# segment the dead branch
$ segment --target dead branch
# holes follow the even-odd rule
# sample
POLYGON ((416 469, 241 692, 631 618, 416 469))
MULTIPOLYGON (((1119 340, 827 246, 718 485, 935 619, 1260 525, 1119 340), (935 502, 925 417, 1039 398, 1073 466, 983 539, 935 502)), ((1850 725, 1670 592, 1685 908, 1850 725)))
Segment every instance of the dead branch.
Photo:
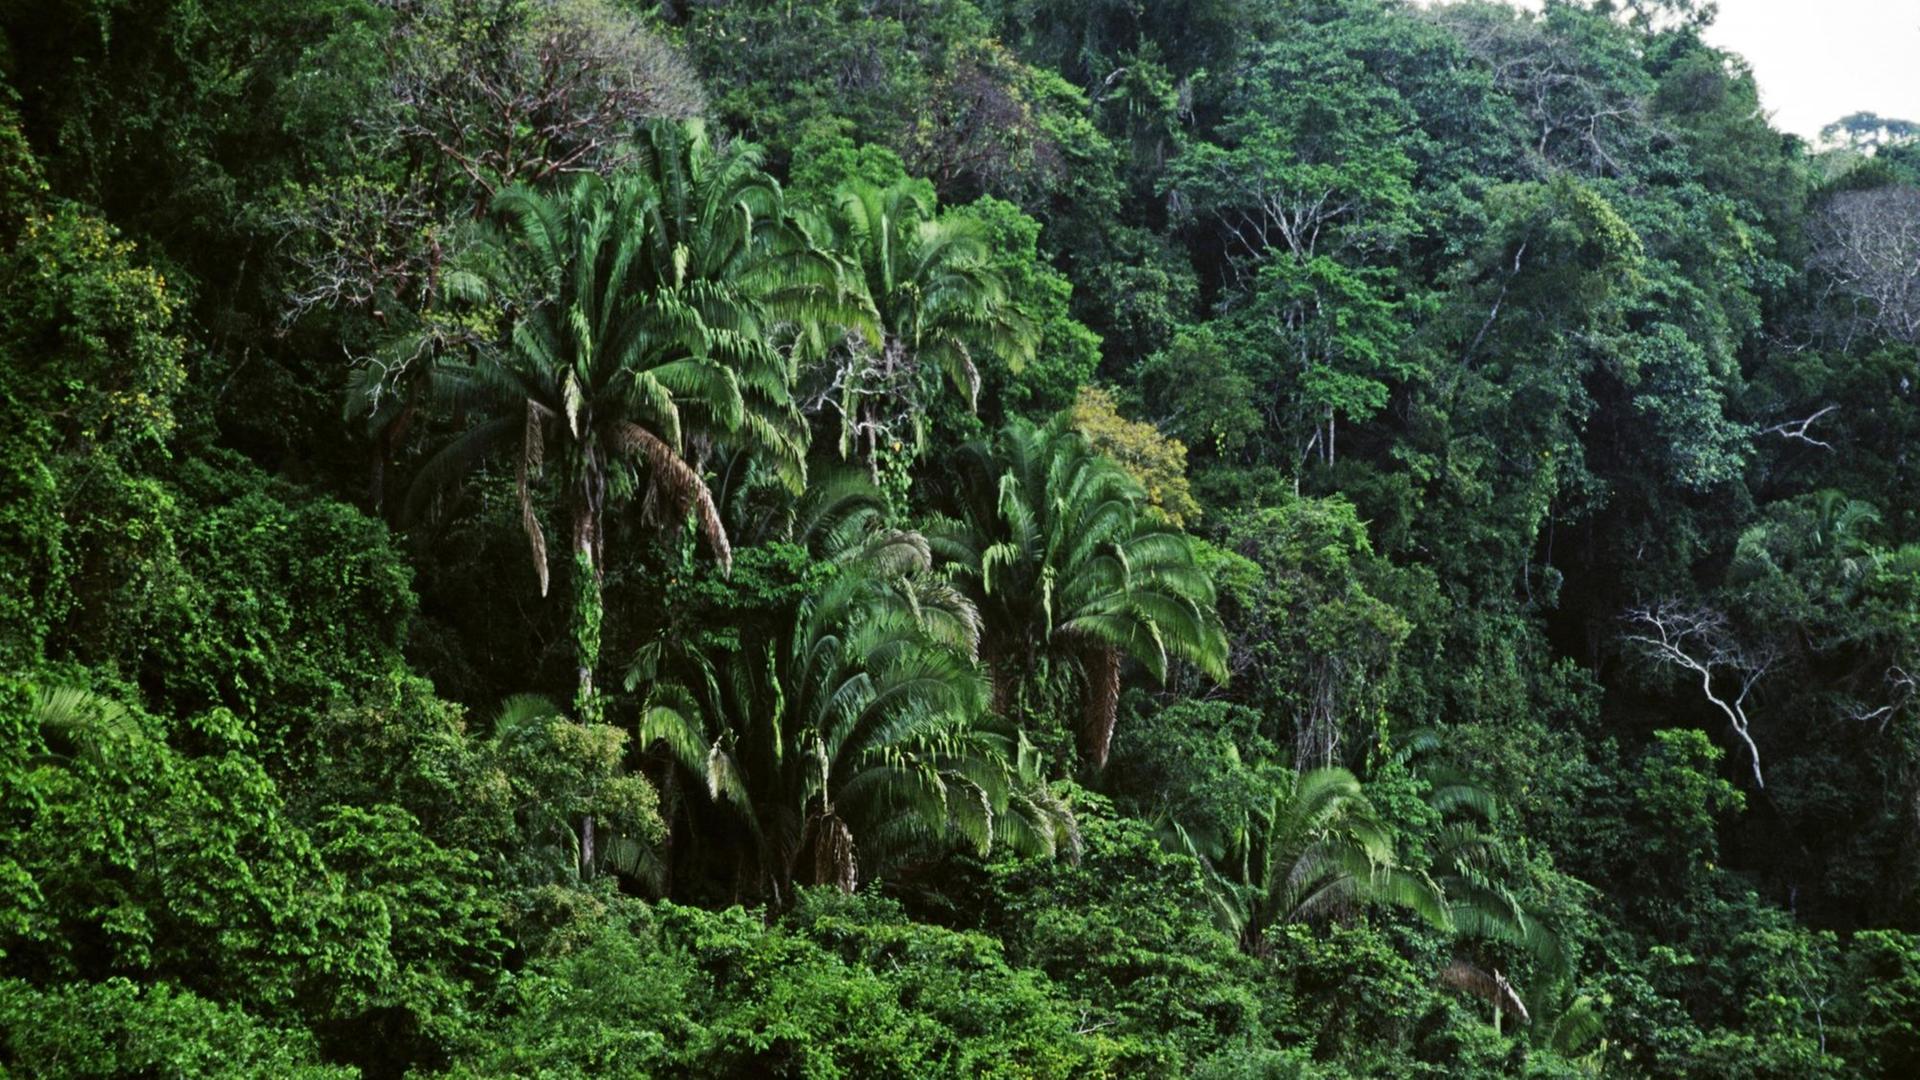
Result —
POLYGON ((1839 407, 1830 403, 1803 419, 1783 422, 1757 431, 1758 435, 1778 435, 1786 439, 1803 442, 1829 451, 1833 450, 1832 445, 1826 441, 1812 437, 1809 432, 1810 426, 1839 407))
POLYGON ((1771 649, 1748 649, 1734 641, 1724 615, 1705 607, 1685 607, 1670 602, 1629 610, 1623 617, 1631 628, 1625 638, 1656 663, 1681 669, 1699 677, 1702 696, 1725 716, 1733 730, 1749 751, 1756 787, 1765 788, 1758 748, 1751 735, 1747 704, 1754 689, 1778 659, 1771 649), (1732 681, 1738 688, 1729 696, 1716 688, 1716 682, 1732 681))

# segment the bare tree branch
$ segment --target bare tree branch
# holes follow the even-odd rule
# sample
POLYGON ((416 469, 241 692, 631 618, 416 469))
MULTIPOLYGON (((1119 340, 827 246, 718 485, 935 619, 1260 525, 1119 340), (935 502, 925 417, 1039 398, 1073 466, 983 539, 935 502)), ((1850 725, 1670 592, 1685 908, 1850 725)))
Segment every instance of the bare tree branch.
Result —
POLYGON ((1888 699, 1885 703, 1870 709, 1860 704, 1848 710, 1848 719, 1860 723, 1877 722, 1879 731, 1884 733, 1886 726, 1894 715, 1913 702, 1920 691, 1920 679, 1897 664, 1889 667, 1885 675, 1885 681, 1889 694, 1888 699))
POLYGON ((1760 430, 1755 434, 1764 435, 1777 435, 1790 440, 1800 441, 1829 451, 1833 450, 1832 444, 1813 437, 1809 433, 1810 426, 1839 407, 1830 403, 1803 419, 1783 422, 1760 430))
POLYGON ((1920 189, 1900 185, 1835 194, 1815 216, 1809 226, 1813 247, 1808 266, 1824 284, 1829 313, 1824 325, 1825 333, 1844 347, 1863 336, 1876 336, 1906 344, 1920 343, 1920 189))
POLYGON ((705 98, 689 64, 631 15, 613 6, 576 0, 533 0, 501 5, 477 25, 471 7, 451 0, 383 0, 399 17, 388 49, 390 108, 366 123, 378 140, 425 147, 460 171, 477 190, 477 205, 513 182, 536 183, 562 173, 614 170, 632 158, 629 135, 636 122, 651 117, 691 117, 704 112, 705 98))
POLYGON ((1665 136, 1650 108, 1650 94, 1637 92, 1595 68, 1593 53, 1579 41, 1557 32, 1536 16, 1471 5, 1444 5, 1427 9, 1426 16, 1451 28, 1468 50, 1488 65, 1495 85, 1512 99, 1528 120, 1535 168, 1543 176, 1568 167, 1596 176, 1619 176, 1625 171, 1621 163, 1635 147, 1665 136))
POLYGON ((1723 615, 1711 609, 1664 602, 1655 606, 1631 609, 1623 616, 1630 628, 1625 638, 1656 663, 1681 669, 1699 677, 1702 696, 1725 716, 1738 738, 1744 743, 1750 754, 1756 786, 1765 788, 1758 748, 1751 734, 1747 705, 1754 688, 1778 660, 1777 654, 1768 648, 1748 649, 1735 642, 1723 615), (1731 695, 1715 687, 1717 682, 1724 686, 1729 679, 1738 687, 1731 695))
POLYGON ((802 413, 811 416, 831 411, 841 419, 841 451, 843 456, 864 456, 877 481, 881 447, 895 450, 919 443, 921 429, 916 404, 921 398, 916 391, 922 369, 903 341, 889 335, 877 350, 859 334, 847 333, 835 348, 803 375, 803 388, 799 396, 802 413))

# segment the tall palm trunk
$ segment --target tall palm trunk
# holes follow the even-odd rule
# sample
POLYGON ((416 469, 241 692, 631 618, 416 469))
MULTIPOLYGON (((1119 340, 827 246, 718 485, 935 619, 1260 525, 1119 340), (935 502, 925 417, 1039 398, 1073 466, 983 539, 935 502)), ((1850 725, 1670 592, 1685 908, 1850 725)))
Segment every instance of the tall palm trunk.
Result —
POLYGON ((1020 674, 1014 667, 1013 659, 1002 650, 995 639, 989 637, 983 640, 981 648, 983 662, 990 681, 990 711, 994 715, 1012 720, 1020 674))
POLYGON ((379 515, 385 511, 387 465, 396 457, 411 427, 418 410, 418 399, 423 391, 416 384, 409 388, 407 401, 398 414, 381 426, 371 441, 369 452, 369 501, 374 514, 379 515))
POLYGON ((1087 648, 1083 655, 1082 666, 1087 682, 1079 740, 1080 755, 1096 769, 1105 768, 1117 716, 1117 707, 1120 690, 1120 654, 1116 648, 1104 644, 1087 648))
MULTIPOLYGON (((594 674, 600 647, 602 607, 601 580, 597 556, 597 523, 590 481, 583 481, 583 489, 573 515, 574 572, 573 635, 576 648, 576 713, 581 722, 596 722, 601 712, 594 691, 594 674)), ((580 827, 581 877, 592 877, 596 856, 595 816, 590 812, 583 816, 580 827)))
POLYGON ((571 616, 576 658, 576 709, 582 720, 595 719, 598 711, 594 691, 594 674, 600 650, 602 614, 601 571, 598 564, 597 521, 591 501, 583 495, 573 514, 574 594, 571 616))
POLYGON ((816 740, 812 751, 818 767, 820 808, 807 817, 799 853, 808 884, 822 885, 830 884, 849 895, 857 888, 858 876, 854 837, 848 824, 837 814, 831 797, 829 765, 824 743, 816 740))

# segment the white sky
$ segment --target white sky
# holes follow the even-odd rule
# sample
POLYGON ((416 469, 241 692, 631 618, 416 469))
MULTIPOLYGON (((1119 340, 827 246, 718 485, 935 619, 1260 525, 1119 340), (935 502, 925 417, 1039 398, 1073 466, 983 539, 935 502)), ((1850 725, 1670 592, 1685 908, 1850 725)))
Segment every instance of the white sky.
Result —
POLYGON ((1719 0, 1719 17, 1705 36, 1715 46, 1739 53, 1752 65, 1765 105, 1780 128, 1814 139, 1822 126, 1850 112, 1870 111, 1891 117, 1920 121, 1920 0, 1719 0))
MULTIPOLYGON (((1779 127, 1814 141, 1821 127, 1851 112, 1869 111, 1888 117, 1920 121, 1920 0, 1719 0, 1719 17, 1705 35, 1712 45, 1743 55, 1752 67, 1766 107, 1779 127)), ((1539 0, 1509 0, 1536 9, 1539 0)))

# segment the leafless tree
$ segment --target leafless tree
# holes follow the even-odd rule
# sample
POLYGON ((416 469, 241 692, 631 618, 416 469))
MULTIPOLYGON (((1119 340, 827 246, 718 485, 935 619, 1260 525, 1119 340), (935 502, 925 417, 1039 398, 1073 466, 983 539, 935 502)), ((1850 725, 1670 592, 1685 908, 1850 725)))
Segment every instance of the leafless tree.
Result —
POLYGON ((409 148, 426 147, 470 181, 482 201, 512 183, 537 183, 559 174, 613 170, 632 157, 629 136, 637 122, 657 117, 686 118, 703 113, 705 100, 692 68, 666 43, 649 32, 634 14, 603 0, 497 0, 479 5, 450 0, 383 0, 399 17, 388 50, 390 107, 370 123, 409 148))
POLYGON ((882 448, 894 451, 920 444, 924 423, 918 407, 921 369, 903 342, 890 336, 880 348, 851 332, 802 374, 803 387, 800 397, 802 412, 809 417, 831 414, 839 418, 841 455, 864 457, 877 482, 882 448))
POLYGON ((1555 32, 1543 17, 1494 5, 1450 4, 1429 8, 1429 16, 1452 30, 1471 53, 1489 66, 1496 87, 1512 98, 1530 121, 1534 159, 1543 173, 1565 167, 1600 176, 1620 175, 1628 149, 1659 134, 1650 110, 1651 90, 1639 94, 1623 87, 1621 81, 1592 70, 1592 45, 1555 32))
POLYGON ((297 269, 287 293, 283 320, 288 326, 316 309, 356 309, 385 323, 387 303, 418 304, 434 293, 449 243, 448 228, 435 215, 427 199, 411 185, 351 177, 339 183, 289 192, 275 222, 281 233, 279 252, 297 269))
POLYGON ((288 190, 280 211, 281 253, 293 270, 285 311, 286 326, 317 309, 354 310, 373 318, 380 342, 373 354, 360 356, 351 383, 355 408, 364 408, 375 443, 370 462, 371 503, 381 505, 385 463, 412 424, 421 377, 433 358, 486 331, 471 321, 441 317, 436 304, 451 282, 466 225, 504 188, 586 171, 611 172, 633 160, 635 131, 647 119, 698 116, 706 105, 692 68, 630 10, 608 0, 376 0, 392 17, 377 105, 356 120, 358 142, 375 166, 326 183, 288 190))
POLYGON ((1702 696, 1725 716, 1734 732, 1749 750, 1756 786, 1765 788, 1759 752, 1751 733, 1747 705, 1756 686, 1778 660, 1777 654, 1766 646, 1747 648, 1736 641, 1723 614, 1711 609, 1667 602, 1629 610, 1624 617, 1629 628, 1625 639, 1657 664, 1680 669, 1699 679, 1702 696))
POLYGON ((298 271, 288 299, 289 322, 317 308, 357 308, 384 322, 386 302, 424 309, 436 295, 456 224, 477 215, 503 187, 586 171, 611 172, 630 160, 635 126, 649 118, 698 116, 705 100, 691 67, 630 12, 602 0, 379 0, 394 16, 379 107, 356 121, 368 153, 383 161, 409 163, 398 179, 354 176, 289 192, 281 211, 282 249, 298 271))
POLYGON ((1920 692, 1920 679, 1898 664, 1889 666, 1884 674, 1886 697, 1883 703, 1872 707, 1862 704, 1853 705, 1847 712, 1848 718, 1858 723, 1877 723, 1879 731, 1884 732, 1891 718, 1912 703, 1920 692))
POLYGON ((1909 345, 1920 341, 1920 187, 1890 186, 1866 190, 1841 192, 1829 199, 1809 224, 1813 250, 1808 265, 1824 284, 1828 310, 1833 313, 1829 331, 1843 349, 1862 336, 1878 336, 1909 345))

